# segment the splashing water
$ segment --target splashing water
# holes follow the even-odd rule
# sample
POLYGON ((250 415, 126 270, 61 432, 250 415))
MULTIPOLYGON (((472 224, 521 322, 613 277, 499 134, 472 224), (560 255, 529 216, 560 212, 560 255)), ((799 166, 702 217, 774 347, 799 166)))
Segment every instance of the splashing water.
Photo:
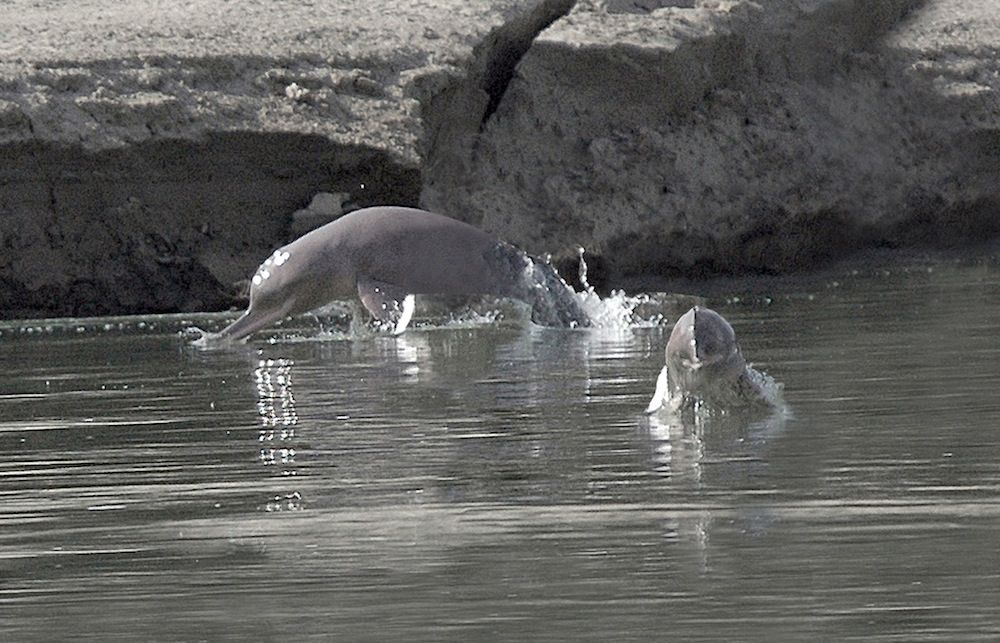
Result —
POLYGON ((645 318, 640 312, 641 307, 656 303, 649 294, 627 295, 624 290, 612 290, 607 297, 601 297, 587 279, 588 267, 585 258, 585 249, 579 246, 577 250, 579 264, 578 273, 579 280, 583 287, 582 291, 573 293, 593 326, 598 328, 623 330, 636 327, 649 327, 663 325, 669 321, 662 312, 655 312, 645 318))
POLYGON ((500 242, 488 258, 499 275, 507 276, 514 285, 507 294, 531 305, 531 321, 543 326, 569 328, 595 328, 623 330, 640 326, 659 326, 670 320, 662 312, 662 303, 645 294, 628 295, 622 290, 613 290, 607 298, 600 296, 587 280, 587 267, 582 246, 578 249, 579 277, 584 290, 578 292, 568 285, 558 273, 547 256, 541 259, 535 258, 508 244, 500 242), (639 312, 643 307, 655 309, 646 317, 639 312))
POLYGON ((734 381, 720 379, 702 387, 696 395, 685 391, 677 391, 668 400, 667 408, 675 412, 692 411, 697 415, 707 417, 740 413, 753 414, 779 412, 786 413, 783 397, 783 386, 768 374, 757 370, 748 364, 741 376, 734 381))

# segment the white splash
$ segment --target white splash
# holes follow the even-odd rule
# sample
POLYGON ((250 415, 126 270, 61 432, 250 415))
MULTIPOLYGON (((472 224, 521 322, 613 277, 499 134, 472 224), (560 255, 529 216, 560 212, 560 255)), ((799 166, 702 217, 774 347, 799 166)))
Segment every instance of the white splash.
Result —
POLYGON ((601 297, 587 279, 588 268, 585 258, 585 248, 578 247, 577 252, 579 260, 579 280, 584 289, 575 293, 584 311, 589 318, 593 327, 600 328, 625 330, 629 328, 659 326, 666 322, 663 313, 657 313, 645 319, 638 312, 639 307, 653 302, 649 294, 627 295, 624 290, 612 290, 607 297, 601 297))

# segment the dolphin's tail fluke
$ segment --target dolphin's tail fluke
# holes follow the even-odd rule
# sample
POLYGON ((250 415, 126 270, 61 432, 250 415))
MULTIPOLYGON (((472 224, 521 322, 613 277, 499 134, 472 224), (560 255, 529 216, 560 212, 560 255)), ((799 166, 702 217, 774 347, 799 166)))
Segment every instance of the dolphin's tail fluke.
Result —
POLYGON ((534 323, 544 326, 571 328, 592 326, 575 292, 566 283, 550 263, 533 257, 506 242, 499 242, 487 253, 487 260, 497 276, 499 294, 519 299, 530 305, 532 310, 531 318, 534 323))
POLYGON ((531 265, 526 268, 527 286, 532 294, 527 301, 532 307, 531 321, 539 325, 571 328, 588 327, 592 324, 584 311, 575 291, 565 282, 550 263, 529 257, 531 265))

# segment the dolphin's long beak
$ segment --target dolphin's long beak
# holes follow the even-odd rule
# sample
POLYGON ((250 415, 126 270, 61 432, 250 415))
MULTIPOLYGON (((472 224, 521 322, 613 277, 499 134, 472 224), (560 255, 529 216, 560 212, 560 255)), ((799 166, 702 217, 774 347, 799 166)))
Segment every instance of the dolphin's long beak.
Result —
POLYGON ((247 311, 240 317, 217 334, 217 338, 227 338, 233 340, 242 340, 258 330, 271 324, 281 317, 280 315, 268 314, 261 314, 251 311, 247 311))

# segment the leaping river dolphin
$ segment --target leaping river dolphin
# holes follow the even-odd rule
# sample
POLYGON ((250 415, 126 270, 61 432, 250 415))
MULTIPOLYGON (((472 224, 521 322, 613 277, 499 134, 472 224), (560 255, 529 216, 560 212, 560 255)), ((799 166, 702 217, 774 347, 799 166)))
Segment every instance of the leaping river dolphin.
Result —
POLYGON ((667 403, 675 410, 692 400, 704 400, 717 407, 727 408, 753 406, 775 407, 779 405, 781 387, 771 378, 748 365, 738 345, 733 328, 722 316, 710 309, 696 306, 687 311, 674 325, 665 349, 665 363, 658 377, 655 392, 645 412, 653 413, 667 403))
POLYGON ((335 300, 357 296, 374 318, 394 324, 394 333, 404 332, 414 309, 414 294, 490 294, 520 299, 532 306, 532 320, 543 325, 572 327, 589 325, 589 320, 572 291, 549 264, 534 259, 522 251, 466 223, 420 209, 400 207, 374 207, 356 210, 312 231, 278 249, 258 267, 251 281, 249 306, 245 314, 210 339, 241 339, 286 317, 308 312, 335 300))

